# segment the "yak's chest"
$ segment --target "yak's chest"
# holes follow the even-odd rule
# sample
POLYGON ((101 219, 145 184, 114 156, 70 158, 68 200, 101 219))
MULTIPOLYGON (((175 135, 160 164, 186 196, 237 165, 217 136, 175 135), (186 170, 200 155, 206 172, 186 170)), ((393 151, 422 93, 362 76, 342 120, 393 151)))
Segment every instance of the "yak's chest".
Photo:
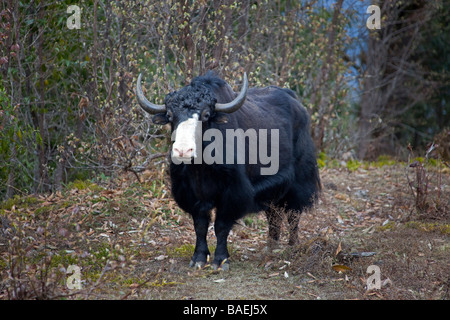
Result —
POLYGON ((189 183, 192 191, 197 199, 202 200, 213 201, 219 197, 221 192, 221 189, 225 187, 223 179, 221 179, 219 175, 214 175, 207 171, 196 170, 188 174, 189 179, 189 183))
POLYGON ((184 199, 187 201, 199 201, 216 202, 227 187, 227 183, 221 172, 221 167, 216 166, 198 165, 193 164, 189 165, 183 164, 177 165, 171 164, 171 172, 172 188, 176 199, 184 199))

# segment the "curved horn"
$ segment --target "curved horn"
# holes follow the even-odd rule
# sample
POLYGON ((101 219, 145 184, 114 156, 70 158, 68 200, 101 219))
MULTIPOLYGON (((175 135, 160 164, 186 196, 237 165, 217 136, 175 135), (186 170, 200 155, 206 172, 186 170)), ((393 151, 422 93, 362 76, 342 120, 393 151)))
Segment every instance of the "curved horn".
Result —
POLYGON ((231 113, 236 111, 242 106, 245 101, 248 87, 248 82, 246 73, 244 73, 243 86, 240 92, 236 98, 232 101, 228 103, 223 104, 221 103, 216 103, 215 107, 215 111, 220 112, 227 113, 231 113))
POLYGON ((139 103, 143 110, 150 114, 166 113, 166 109, 165 105, 160 105, 154 104, 148 101, 146 97, 144 96, 141 85, 141 80, 142 74, 139 74, 137 81, 136 87, 136 91, 137 99, 139 103))

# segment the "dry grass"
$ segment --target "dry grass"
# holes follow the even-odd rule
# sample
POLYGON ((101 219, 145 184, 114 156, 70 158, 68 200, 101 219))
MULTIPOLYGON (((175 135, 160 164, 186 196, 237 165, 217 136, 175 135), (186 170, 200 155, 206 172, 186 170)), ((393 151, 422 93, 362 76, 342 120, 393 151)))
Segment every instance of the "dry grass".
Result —
MULTIPOLYGON (((100 183, 82 182, 68 186, 63 192, 44 196, 17 198, 1 205, 0 241, 0 299, 290 299, 449 299, 450 220, 448 216, 450 179, 448 172, 441 174, 439 208, 433 203, 437 191, 432 183, 428 188, 428 212, 418 212, 415 207, 415 199, 408 185, 404 164, 392 166, 360 168, 351 171, 346 168, 321 169, 324 191, 316 207, 302 215, 299 234, 300 244, 292 247, 287 245, 288 238, 287 223, 284 223, 280 245, 269 250, 266 246, 267 223, 263 214, 257 214, 246 217, 235 226, 229 239, 232 265, 230 272, 217 272, 208 267, 196 271, 188 267, 195 239, 191 220, 171 200, 164 166, 146 173, 146 183, 138 184, 132 176, 100 183), (371 265, 379 265, 383 284, 380 290, 366 291, 367 268, 371 265), (68 290, 66 283, 69 276, 66 272, 69 265, 81 266, 81 290, 68 290), (361 258, 361 253, 373 253, 361 258)), ((210 249, 214 249, 214 234, 212 228, 209 235, 210 249)))

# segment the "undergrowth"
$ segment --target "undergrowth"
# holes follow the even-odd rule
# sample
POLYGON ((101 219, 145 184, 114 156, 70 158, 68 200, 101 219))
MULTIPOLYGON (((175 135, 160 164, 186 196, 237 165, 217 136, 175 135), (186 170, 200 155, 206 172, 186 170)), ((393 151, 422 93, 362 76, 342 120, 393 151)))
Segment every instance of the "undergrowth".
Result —
MULTIPOLYGON (((68 184, 63 190, 50 194, 18 196, 0 203, 0 299, 82 299, 148 297, 157 291, 156 297, 164 297, 166 288, 178 287, 181 293, 190 281, 206 281, 212 274, 221 286, 228 277, 204 270, 194 272, 186 267, 194 251, 195 237, 189 216, 182 212, 171 197, 167 175, 163 167, 145 173, 141 182, 137 182, 134 176, 108 180, 81 180, 68 184), (80 267, 81 290, 68 289, 67 282, 72 274, 68 271, 70 266, 80 267)), ((367 297, 359 279, 364 276, 366 266, 339 260, 337 253, 340 244, 337 235, 347 232, 347 223, 352 221, 362 229, 359 235, 348 238, 342 244, 342 249, 347 255, 353 252, 352 246, 358 251, 375 251, 389 261, 388 265, 394 265, 395 259, 406 259, 402 251, 384 244, 393 234, 399 242, 403 234, 418 235, 427 241, 424 245, 417 239, 421 255, 431 261, 424 250, 429 247, 443 248, 439 254, 445 254, 449 244, 438 237, 448 237, 450 230, 448 218, 448 177, 441 163, 430 161, 431 157, 412 157, 408 163, 398 162, 383 156, 374 162, 360 162, 355 160, 339 161, 321 155, 323 181, 328 181, 330 172, 337 177, 324 185, 324 197, 332 198, 320 204, 320 210, 313 214, 303 213, 303 232, 311 229, 311 235, 299 246, 267 253, 262 248, 266 240, 267 223, 257 215, 249 215, 241 221, 233 238, 240 240, 229 244, 232 260, 257 269, 250 275, 262 284, 276 277, 301 277, 306 275, 312 282, 305 285, 294 284, 294 288, 314 288, 317 294, 324 284, 333 282, 333 290, 342 290, 351 286, 358 288, 358 298, 367 297), (331 227, 326 228, 336 234, 335 239, 323 241, 313 235, 319 227, 320 219, 329 219, 331 227), (334 276, 346 266, 353 269, 346 274, 355 276, 348 282, 334 276), (362 235, 373 243, 373 247, 368 247, 357 238, 362 235), (387 184, 376 188, 378 176, 387 184), (411 212, 405 217, 398 212, 411 212), (420 187, 422 198, 417 202, 420 187), (420 208, 416 208, 422 202, 426 204, 420 208), (373 229, 368 222, 375 223, 373 229), (336 215, 342 220, 336 222, 336 215), (386 207, 386 201, 392 202, 386 207)), ((424 263, 410 248, 408 259, 424 263)), ((186 288, 184 295, 190 297, 192 289, 186 288)), ((361 261, 377 262, 375 257, 361 261)), ((209 249, 213 255, 215 247, 211 245, 209 249)), ((440 267, 438 254, 435 265, 440 267)))

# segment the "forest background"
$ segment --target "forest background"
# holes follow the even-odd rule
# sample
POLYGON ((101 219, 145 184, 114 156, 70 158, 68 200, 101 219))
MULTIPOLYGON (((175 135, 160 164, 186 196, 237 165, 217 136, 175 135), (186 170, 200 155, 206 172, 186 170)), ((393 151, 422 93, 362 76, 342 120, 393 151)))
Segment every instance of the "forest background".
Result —
POLYGON ((441 151, 439 156, 448 161, 450 110, 450 3, 446 1, 409 0, 405 1, 310 0, 246 1, 217 0, 179 1, 114 1, 102 0, 80 1, 29 1, 1 0, 0 12, 0 200, 31 193, 54 192, 72 181, 88 179, 95 176, 112 177, 124 171, 132 172, 137 178, 156 161, 161 161, 167 154, 170 139, 168 129, 153 125, 136 104, 134 88, 138 73, 143 72, 147 97, 161 104, 165 94, 187 84, 195 76, 213 69, 238 91, 243 73, 247 72, 251 86, 279 85, 294 90, 310 113, 312 120, 311 131, 319 157, 370 160, 384 155, 405 160, 413 149, 418 154, 425 154, 432 143, 441 151), (370 16, 365 10, 372 4, 381 8, 381 29, 369 29, 365 23, 370 16), (79 28, 73 28, 77 12, 68 9, 72 4, 79 8, 79 28))

